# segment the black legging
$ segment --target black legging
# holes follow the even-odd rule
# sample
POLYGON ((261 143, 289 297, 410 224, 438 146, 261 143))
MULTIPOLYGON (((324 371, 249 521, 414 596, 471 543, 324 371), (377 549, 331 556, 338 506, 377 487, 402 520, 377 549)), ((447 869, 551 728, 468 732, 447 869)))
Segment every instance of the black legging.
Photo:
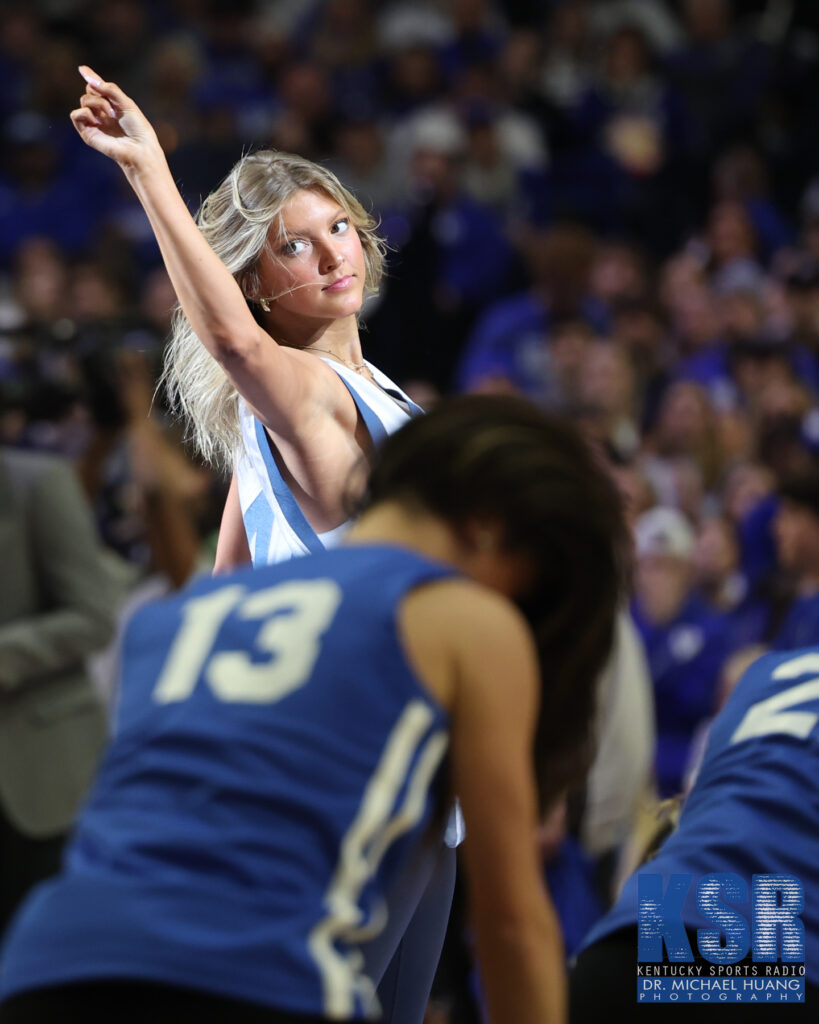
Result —
POLYGON ((202 1024, 206 1021, 222 1021, 226 1024, 330 1024, 325 1018, 291 1014, 270 1009, 260 1005, 169 985, 129 980, 83 982, 32 990, 11 998, 0 1004, 0 1024, 110 1024, 114 1021, 118 1024, 202 1024))
MULTIPOLYGON (((684 1018, 689 1021, 711 1004, 695 1003, 666 1003, 654 1002, 641 1004, 637 1002, 637 927, 632 926, 613 933, 582 952, 570 974, 570 1024, 599 1024, 603 1020, 619 1017, 631 1021, 637 1016, 647 1024, 661 1024, 671 1019, 677 1024, 684 1018)), ((819 989, 806 981, 804 1003, 764 1003, 764 1009, 758 1011, 759 1024, 788 1024, 795 1016, 801 1020, 809 1013, 814 1021, 819 1011, 819 989)), ((755 1004, 712 1001, 719 1009, 713 1012, 714 1024, 733 1024, 758 1018, 755 1004)))

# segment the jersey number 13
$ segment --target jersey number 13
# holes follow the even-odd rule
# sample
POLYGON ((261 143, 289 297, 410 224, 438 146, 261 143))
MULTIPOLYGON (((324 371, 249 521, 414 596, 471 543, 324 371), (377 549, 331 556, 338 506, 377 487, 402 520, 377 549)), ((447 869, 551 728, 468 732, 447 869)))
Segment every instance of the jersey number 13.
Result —
POLYGON ((227 702, 268 703, 279 700, 308 681, 321 647, 320 640, 332 622, 342 597, 341 587, 329 578, 288 582, 249 593, 246 586, 235 584, 189 600, 182 607, 182 621, 153 691, 153 699, 160 703, 178 702, 190 698, 200 676, 218 699, 227 702), (234 612, 242 620, 262 620, 249 650, 214 650, 218 635, 226 619, 234 612), (260 661, 253 653, 270 655, 260 661))

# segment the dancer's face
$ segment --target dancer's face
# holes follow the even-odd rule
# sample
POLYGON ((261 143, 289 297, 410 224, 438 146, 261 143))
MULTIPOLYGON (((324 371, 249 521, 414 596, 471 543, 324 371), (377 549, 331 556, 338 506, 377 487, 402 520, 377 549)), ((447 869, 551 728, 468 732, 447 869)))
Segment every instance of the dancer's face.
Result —
POLYGON ((358 313, 362 303, 365 274, 364 257, 360 238, 346 210, 325 194, 307 189, 294 194, 283 207, 280 224, 270 228, 269 253, 262 257, 260 272, 263 296, 269 296, 273 321, 295 316, 323 320, 335 320, 358 313))

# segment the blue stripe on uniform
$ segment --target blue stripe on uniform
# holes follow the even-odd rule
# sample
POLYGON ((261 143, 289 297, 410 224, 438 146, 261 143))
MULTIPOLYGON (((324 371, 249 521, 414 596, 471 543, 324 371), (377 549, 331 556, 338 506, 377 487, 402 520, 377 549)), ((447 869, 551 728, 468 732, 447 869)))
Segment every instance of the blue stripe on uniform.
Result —
MULTIPOLYGON (((255 424, 257 441, 274 494, 286 520, 298 537, 312 554, 324 550, 324 546, 318 535, 305 516, 284 479, 271 451, 270 438, 262 423, 256 417, 255 424)), ((388 435, 387 431, 379 417, 344 378, 339 374, 339 378, 350 393, 375 446, 380 445, 388 435)), ((259 547, 259 537, 257 533, 257 550, 259 547)), ((265 551, 262 557, 267 557, 265 551)))

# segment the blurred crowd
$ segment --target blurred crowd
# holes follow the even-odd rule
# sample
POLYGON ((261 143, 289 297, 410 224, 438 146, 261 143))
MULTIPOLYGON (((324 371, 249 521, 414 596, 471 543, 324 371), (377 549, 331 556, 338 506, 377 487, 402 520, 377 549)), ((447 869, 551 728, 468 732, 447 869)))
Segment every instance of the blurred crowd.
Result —
POLYGON ((143 578, 159 575, 175 587, 205 565, 225 494, 225 480, 187 455, 179 425, 169 421, 157 382, 174 299, 147 221, 114 165, 83 146, 67 118, 82 89, 76 65, 87 62, 134 97, 154 123, 192 212, 244 151, 271 146, 326 162, 377 217, 390 248, 387 281, 363 311, 365 354, 426 406, 452 391, 513 392, 575 418, 608 456, 634 523, 636 557, 629 625, 639 637, 656 709, 656 781, 661 796, 678 792, 695 766, 704 728, 754 651, 817 642, 819 619, 819 135, 819 8, 808 0, 604 0, 45 0, 35 5, 5 0, 0 21, 0 444, 64 454, 75 463, 103 541, 143 578))

